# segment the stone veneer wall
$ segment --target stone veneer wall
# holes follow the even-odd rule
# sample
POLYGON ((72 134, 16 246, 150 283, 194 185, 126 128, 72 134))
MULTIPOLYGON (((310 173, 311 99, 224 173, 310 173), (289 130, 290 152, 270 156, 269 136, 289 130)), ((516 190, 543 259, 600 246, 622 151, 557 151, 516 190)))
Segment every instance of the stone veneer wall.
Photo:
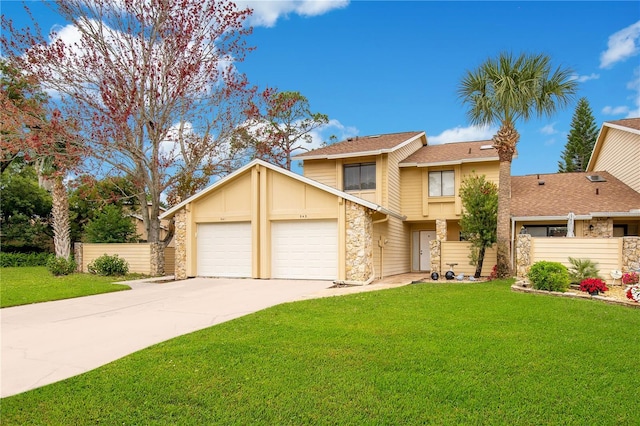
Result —
POLYGON ((447 221, 444 219, 436 219, 436 239, 440 241, 447 241, 447 221))
POLYGON ((347 200, 346 203, 346 281, 353 282, 364 283, 374 276, 373 259, 373 221, 371 211, 365 207, 347 200))
POLYGON ((592 237, 609 238, 613 237, 613 218, 595 218, 584 222, 583 231, 583 236, 588 237, 592 237), (594 227, 593 231, 590 230, 590 225, 593 225, 594 227))
POLYGON ((623 237, 622 258, 622 272, 628 272, 631 270, 636 270, 640 269, 640 237, 623 237))
POLYGON ((175 267, 174 276, 176 280, 187 279, 187 252, 186 248, 187 232, 187 213, 185 208, 181 208, 174 216, 175 232, 174 236, 175 246, 175 267))
POLYGON ((164 247, 163 243, 150 243, 150 274, 153 276, 160 276, 164 275, 164 247))
POLYGON ((527 234, 518 234, 516 238, 516 257, 515 261, 516 265, 516 276, 520 278, 526 277, 531 265, 531 254, 532 242, 531 235, 527 234))
POLYGON ((75 242, 77 243, 74 243, 74 259, 76 263, 76 271, 79 272, 84 272, 82 271, 83 259, 83 243, 79 242, 75 242))

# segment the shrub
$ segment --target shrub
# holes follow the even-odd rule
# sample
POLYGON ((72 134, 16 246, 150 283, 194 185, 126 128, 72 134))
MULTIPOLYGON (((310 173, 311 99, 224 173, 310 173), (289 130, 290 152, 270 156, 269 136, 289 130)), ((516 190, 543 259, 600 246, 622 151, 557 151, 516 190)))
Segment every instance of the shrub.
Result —
POLYGON ((569 269, 569 274, 571 282, 576 284, 581 282, 587 278, 600 278, 599 274, 599 270, 596 263, 588 259, 577 259, 569 257, 569 261, 572 265, 569 269))
POLYGON ((68 275, 76 271, 76 263, 71 256, 69 258, 59 257, 54 255, 50 255, 46 265, 48 270, 55 276, 68 275))
POLYGON ((528 274, 529 279, 535 289, 551 291, 559 291, 564 292, 568 287, 570 282, 568 269, 559 262, 539 261, 532 265, 528 274))
POLYGON ((608 291, 609 290, 605 283, 602 279, 598 278, 587 278, 580 282, 580 290, 591 294, 608 291))
POLYGON ((128 274, 129 266, 125 259, 119 258, 117 254, 112 256, 105 254, 96 259, 87 266, 90 273, 105 276, 120 276, 128 274))
POLYGON ((51 254, 49 253, 14 253, 0 252, 0 267, 23 267, 46 266, 51 254))
POLYGON ((622 283, 626 285, 638 284, 639 282, 639 277, 638 273, 634 272, 628 272, 630 273, 625 273, 622 277, 622 283))
POLYGON ((492 281, 498 279, 498 264, 494 265, 490 274, 488 278, 488 281, 492 281))

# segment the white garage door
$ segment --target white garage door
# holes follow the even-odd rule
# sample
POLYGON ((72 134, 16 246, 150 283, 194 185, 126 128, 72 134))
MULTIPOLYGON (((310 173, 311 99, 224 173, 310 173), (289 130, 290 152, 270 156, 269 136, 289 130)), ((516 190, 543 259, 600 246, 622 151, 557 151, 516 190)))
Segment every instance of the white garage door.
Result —
POLYGON ((251 277, 251 222, 197 224, 197 276, 225 277, 251 277))
POLYGON ((328 279, 335 280, 337 276, 338 252, 337 222, 333 220, 307 220, 303 221, 274 221, 271 226, 272 250, 272 278, 313 279, 328 279))

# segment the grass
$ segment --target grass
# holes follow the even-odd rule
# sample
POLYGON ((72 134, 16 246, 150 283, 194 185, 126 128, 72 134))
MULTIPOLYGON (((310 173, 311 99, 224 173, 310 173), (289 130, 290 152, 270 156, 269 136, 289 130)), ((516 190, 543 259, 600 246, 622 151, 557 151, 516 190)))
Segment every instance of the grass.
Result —
POLYGON ((115 281, 122 280, 124 277, 104 277, 87 274, 73 274, 66 276, 56 277, 49 273, 46 267, 11 267, 7 268, 0 268, 0 308, 70 298, 131 289, 128 285, 111 284, 115 281))
POLYGON ((48 424, 206 424, 245 425, 298 424, 393 425, 433 424, 614 425, 638 424, 636 407, 640 392, 637 358, 640 345, 640 311, 590 300, 577 300, 511 292, 506 281, 479 284, 420 284, 389 290, 285 304, 162 343, 82 375, 2 400, 3 425, 48 424))

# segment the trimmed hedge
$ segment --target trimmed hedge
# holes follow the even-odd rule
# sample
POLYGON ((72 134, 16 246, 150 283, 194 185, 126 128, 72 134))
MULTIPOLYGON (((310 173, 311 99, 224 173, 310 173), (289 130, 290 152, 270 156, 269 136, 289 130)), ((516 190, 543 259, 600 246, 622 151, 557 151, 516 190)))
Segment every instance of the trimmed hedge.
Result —
POLYGON ((49 259, 53 255, 50 253, 26 253, 0 252, 0 267, 23 267, 46 266, 49 259))
POLYGON ((540 261, 532 265, 527 276, 535 289, 542 290, 564 292, 569 287, 570 281, 568 269, 562 264, 558 262, 540 261))

